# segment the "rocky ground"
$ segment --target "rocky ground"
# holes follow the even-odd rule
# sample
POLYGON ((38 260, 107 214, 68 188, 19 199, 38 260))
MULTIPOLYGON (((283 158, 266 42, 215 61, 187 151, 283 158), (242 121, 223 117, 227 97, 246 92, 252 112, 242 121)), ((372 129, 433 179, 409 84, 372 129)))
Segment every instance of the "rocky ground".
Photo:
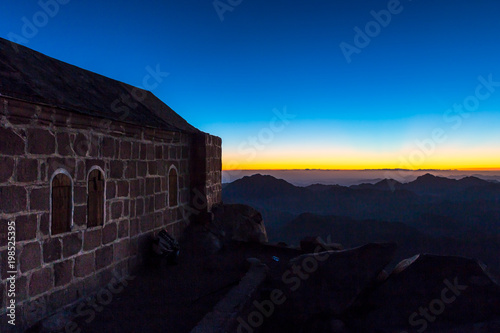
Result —
POLYGON ((189 332, 232 288, 238 284, 249 268, 248 258, 256 258, 269 268, 268 273, 270 277, 278 278, 280 273, 285 270, 289 260, 303 253, 297 249, 264 245, 267 238, 260 214, 254 210, 247 207, 227 207, 224 214, 219 210, 216 223, 194 223, 186 232, 185 237, 181 242, 181 249, 177 265, 168 264, 166 260, 151 253, 145 263, 123 289, 113 295, 111 300, 95 298, 84 302, 81 308, 75 308, 48 319, 32 329, 31 332, 179 332, 189 332), (229 220, 238 220, 238 214, 240 223, 232 224, 229 220), (53 329, 58 326, 66 326, 61 329, 53 329))
POLYGON ((239 244, 235 243, 218 253, 201 257, 191 255, 185 251, 181 252, 178 265, 170 266, 158 259, 152 260, 121 293, 117 295, 109 305, 103 307, 103 312, 96 312, 96 318, 89 323, 85 322, 90 316, 79 317, 76 321, 83 332, 184 332, 188 332, 198 323, 231 288, 238 284, 240 280, 247 270, 246 258, 255 257, 266 263, 276 272, 281 271, 288 261, 298 253, 280 253, 276 251, 250 244, 239 244), (279 255, 284 259, 279 263, 272 259, 272 255, 279 255))
MULTIPOLYGON (((338 333, 359 332, 500 332, 500 286, 497 280, 480 262, 468 258, 420 254, 403 261, 392 272, 385 271, 397 248, 396 243, 370 244, 353 249, 343 249, 340 244, 325 244, 316 237, 304 238, 300 249, 266 244, 267 237, 261 215, 250 207, 241 205, 224 205, 217 208, 214 215, 209 215, 190 226, 181 244, 182 248, 177 265, 169 265, 163 260, 152 255, 134 279, 106 305, 94 312, 70 318, 81 331, 72 332, 189 332, 209 313, 233 303, 220 300, 235 296, 241 301, 219 319, 231 324, 219 326, 232 328, 226 332, 334 332, 338 333), (250 263, 266 266, 267 278, 258 284, 258 290, 251 295, 238 295, 238 290, 250 290, 241 284, 248 283, 250 263)), ((209 328, 206 332, 223 332, 209 328)))

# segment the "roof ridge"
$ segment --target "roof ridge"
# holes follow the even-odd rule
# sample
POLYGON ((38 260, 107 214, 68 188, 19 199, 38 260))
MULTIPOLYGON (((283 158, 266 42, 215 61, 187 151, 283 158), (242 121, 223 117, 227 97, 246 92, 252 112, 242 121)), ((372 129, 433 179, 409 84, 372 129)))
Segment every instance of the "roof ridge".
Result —
POLYGON ((30 102, 46 104, 89 116, 100 117, 122 122, 174 131, 188 132, 200 132, 150 91, 105 76, 51 57, 22 45, 17 44, 0 37, 0 93, 30 102), (139 91, 142 98, 137 98, 139 91))

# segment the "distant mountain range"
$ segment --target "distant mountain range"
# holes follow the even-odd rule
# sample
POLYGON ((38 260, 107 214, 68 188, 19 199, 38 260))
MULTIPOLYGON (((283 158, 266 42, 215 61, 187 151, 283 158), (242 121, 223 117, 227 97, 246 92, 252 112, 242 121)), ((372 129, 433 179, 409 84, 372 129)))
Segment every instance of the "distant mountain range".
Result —
POLYGON ((494 183, 473 176, 465 177, 459 180, 436 176, 430 174, 426 174, 419 177, 414 181, 404 184, 392 179, 385 179, 375 184, 363 184, 351 186, 350 188, 357 189, 365 189, 388 190, 394 191, 397 190, 406 190, 414 192, 418 194, 431 195, 437 196, 448 195, 451 193, 461 192, 469 189, 473 187, 494 187, 494 183))
POLYGON ((496 171, 492 170, 476 171, 454 170, 414 170, 392 169, 378 170, 227 170, 223 171, 222 176, 223 183, 229 183, 246 176, 251 176, 256 174, 269 175, 279 179, 283 179, 292 184, 298 186, 307 186, 315 183, 332 185, 336 184, 344 186, 358 185, 364 183, 369 183, 373 184, 383 180, 391 178, 403 183, 407 183, 413 181, 418 177, 429 173, 436 176, 445 177, 452 179, 460 179, 470 175, 484 180, 493 180, 500 181, 500 169, 496 171))
POLYGON ((305 187, 295 186, 281 179, 258 174, 239 179, 223 186, 223 199, 225 203, 241 203, 250 205, 261 211, 265 221, 270 241, 282 241, 296 245, 305 236, 331 236, 333 242, 340 242, 347 246, 357 246, 373 241, 395 241, 404 245, 400 250, 401 258, 421 252, 468 255, 482 260, 500 271, 499 255, 500 251, 500 183, 481 179, 476 177, 466 177, 458 180, 426 174, 409 183, 403 183, 390 179, 385 179, 373 184, 364 184, 349 186, 315 184, 305 187))

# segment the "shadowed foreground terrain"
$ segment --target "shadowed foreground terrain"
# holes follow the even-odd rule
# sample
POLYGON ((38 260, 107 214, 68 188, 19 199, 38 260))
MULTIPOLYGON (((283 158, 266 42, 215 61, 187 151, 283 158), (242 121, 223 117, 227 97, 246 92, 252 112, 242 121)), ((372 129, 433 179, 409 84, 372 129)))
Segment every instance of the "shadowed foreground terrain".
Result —
MULTIPOLYGON (((244 243, 237 242, 229 245, 223 250, 215 254, 199 256, 185 251, 181 252, 178 265, 168 265, 165 260, 157 257, 153 258, 146 264, 120 293, 114 295, 110 303, 104 306, 96 300, 97 306, 102 311, 90 311, 91 305, 85 306, 82 316, 73 317, 73 320, 83 332, 180 332, 189 332, 214 306, 232 288, 238 284, 248 269, 246 258, 256 257, 271 269, 271 274, 277 278, 279 273, 284 270, 288 261, 302 252, 297 250, 269 247, 258 244, 244 243), (280 261, 273 260, 273 256, 279 256, 280 261)), ((40 328, 35 328, 30 332, 37 332, 40 328)))
MULTIPOLYGON (((402 256, 409 252, 405 245, 392 242, 369 242, 358 247, 345 247, 337 243, 326 243, 319 237, 300 238, 300 247, 289 247, 283 244, 269 244, 261 214, 249 206, 238 204, 222 204, 214 208, 212 213, 195 221, 187 228, 181 243, 182 251, 177 265, 169 265, 166 259, 150 253, 144 266, 128 284, 110 298, 99 295, 68 311, 64 324, 72 329, 47 330, 60 319, 56 316, 33 328, 33 332, 61 331, 72 332, 189 332, 194 333, 240 332, 252 333, 283 332, 298 333, 315 332, 336 333, 421 332, 429 328, 429 332, 469 332, 484 333, 500 331, 500 285, 497 277, 482 262, 465 257, 414 253, 396 265, 396 255, 402 256)), ((402 233, 385 229, 373 221, 364 221, 358 226, 375 235, 392 238, 402 233)), ((315 226, 332 225, 328 217, 306 216, 298 217, 315 221, 315 226)), ((361 223, 357 221, 333 221, 337 229, 348 233, 348 226, 361 223)), ((416 232, 408 226, 407 236, 416 232)), ((357 241, 362 242, 364 238, 358 236, 357 241)), ((321 229, 311 228, 311 233, 321 229)))

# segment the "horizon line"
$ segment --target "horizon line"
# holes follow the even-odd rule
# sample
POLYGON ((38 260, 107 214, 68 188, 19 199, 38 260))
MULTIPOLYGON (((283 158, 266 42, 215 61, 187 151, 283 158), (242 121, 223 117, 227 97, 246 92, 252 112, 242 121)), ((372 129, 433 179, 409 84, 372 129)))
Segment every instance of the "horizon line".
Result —
POLYGON ((500 167, 498 168, 469 168, 447 169, 413 169, 391 168, 369 169, 325 169, 319 168, 289 169, 280 169, 282 168, 276 169, 269 168, 257 169, 222 169, 222 171, 408 171, 415 172, 438 171, 449 171, 447 172, 456 171, 500 171, 500 167))

